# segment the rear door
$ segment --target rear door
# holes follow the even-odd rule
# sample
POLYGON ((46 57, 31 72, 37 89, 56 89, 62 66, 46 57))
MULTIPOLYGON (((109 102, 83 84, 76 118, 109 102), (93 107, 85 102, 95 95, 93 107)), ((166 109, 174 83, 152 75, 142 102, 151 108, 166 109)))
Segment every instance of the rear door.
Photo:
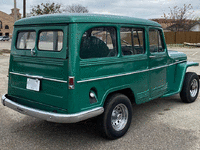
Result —
POLYGON ((9 89, 8 94, 14 96, 52 106, 63 108, 67 107, 66 99, 67 93, 68 62, 67 57, 67 37, 68 25, 59 25, 53 26, 49 26, 37 26, 23 27, 19 26, 15 27, 12 45, 10 64, 10 72, 9 89))

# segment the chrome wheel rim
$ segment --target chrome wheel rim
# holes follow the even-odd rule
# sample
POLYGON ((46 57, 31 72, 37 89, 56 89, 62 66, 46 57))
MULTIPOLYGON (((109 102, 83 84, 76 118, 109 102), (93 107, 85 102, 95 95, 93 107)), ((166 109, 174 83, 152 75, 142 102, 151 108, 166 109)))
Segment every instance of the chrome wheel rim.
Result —
POLYGON ((190 93, 191 97, 195 97, 198 91, 198 81, 195 79, 193 79, 191 83, 190 89, 190 93))
POLYGON ((123 104, 119 104, 113 109, 111 117, 111 122, 112 126, 116 131, 120 131, 121 130, 126 126, 128 119, 128 111, 127 107, 123 104))

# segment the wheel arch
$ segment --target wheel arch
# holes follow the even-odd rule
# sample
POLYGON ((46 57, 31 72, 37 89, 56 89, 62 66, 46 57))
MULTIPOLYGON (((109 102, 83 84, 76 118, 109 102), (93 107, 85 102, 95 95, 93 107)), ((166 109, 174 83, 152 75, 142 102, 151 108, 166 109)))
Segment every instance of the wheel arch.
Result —
POLYGON ((184 80, 186 72, 187 72, 187 68, 195 66, 197 66, 200 64, 196 62, 186 62, 188 61, 176 64, 176 67, 175 72, 170 72, 174 74, 174 78, 173 83, 172 92, 167 93, 161 97, 167 97, 181 92, 183 85, 184 80))
POLYGON ((136 104, 135 97, 134 93, 130 87, 123 87, 119 88, 115 88, 108 91, 106 93, 103 98, 102 105, 104 106, 106 102, 106 100, 108 100, 110 96, 114 95, 112 94, 117 94, 118 93, 126 95, 129 99, 132 104, 136 104))
POLYGON ((180 81, 180 85, 178 89, 178 94, 182 89, 184 80, 186 72, 187 72, 187 68, 195 66, 199 66, 199 63, 195 62, 185 62, 187 63, 178 64, 178 68, 179 68, 181 72, 182 69, 182 75, 180 79, 182 79, 180 81))

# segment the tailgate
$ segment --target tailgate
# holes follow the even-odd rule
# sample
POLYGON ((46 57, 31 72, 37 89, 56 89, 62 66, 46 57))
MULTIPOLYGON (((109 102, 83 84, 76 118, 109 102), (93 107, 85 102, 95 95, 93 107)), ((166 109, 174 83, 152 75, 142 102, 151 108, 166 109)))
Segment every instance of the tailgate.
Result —
POLYGON ((67 25, 63 26, 59 26, 37 27, 31 27, 30 31, 29 27, 16 27, 13 35, 13 39, 10 59, 9 78, 9 84, 8 93, 9 95, 25 99, 44 104, 57 107, 67 109, 67 101, 68 87, 67 83, 68 73, 67 44, 67 25))

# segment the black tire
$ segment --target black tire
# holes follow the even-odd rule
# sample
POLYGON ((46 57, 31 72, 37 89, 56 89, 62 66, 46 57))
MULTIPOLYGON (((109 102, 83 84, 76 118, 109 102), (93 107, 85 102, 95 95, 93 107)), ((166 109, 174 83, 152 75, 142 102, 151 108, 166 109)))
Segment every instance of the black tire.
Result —
POLYGON ((187 72, 185 75, 184 81, 183 85, 182 90, 180 93, 180 96, 183 102, 187 103, 191 103, 195 101, 197 98, 199 91, 199 78, 197 74, 192 72, 187 72))
POLYGON ((132 117, 132 105, 128 97, 122 94, 114 94, 107 99, 105 104, 104 107, 104 112, 100 117, 100 122, 103 135, 110 139, 116 139, 122 137, 128 130, 131 123, 132 117))

